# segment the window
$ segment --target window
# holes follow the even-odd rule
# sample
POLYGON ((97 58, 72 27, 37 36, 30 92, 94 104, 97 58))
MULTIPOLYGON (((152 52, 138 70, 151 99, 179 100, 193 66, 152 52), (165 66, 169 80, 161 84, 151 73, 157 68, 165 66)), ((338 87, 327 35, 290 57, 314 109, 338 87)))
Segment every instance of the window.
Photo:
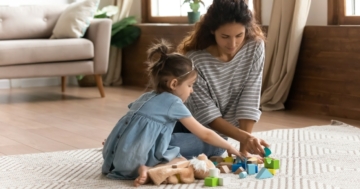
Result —
POLYGON ((328 0, 328 24, 331 25, 360 25, 360 0, 328 0))
MULTIPOLYGON (((149 23, 187 23, 187 13, 190 9, 189 4, 183 4, 184 0, 142 0, 142 22, 149 23)), ((202 0, 206 6, 201 6, 199 10, 201 14, 204 14, 209 6, 211 5, 213 0, 202 0)), ((260 0, 248 0, 248 4, 253 11, 255 7, 260 8, 260 0)), ((260 18, 260 14, 255 17, 260 18)), ((255 10, 259 13, 260 11, 255 10)))

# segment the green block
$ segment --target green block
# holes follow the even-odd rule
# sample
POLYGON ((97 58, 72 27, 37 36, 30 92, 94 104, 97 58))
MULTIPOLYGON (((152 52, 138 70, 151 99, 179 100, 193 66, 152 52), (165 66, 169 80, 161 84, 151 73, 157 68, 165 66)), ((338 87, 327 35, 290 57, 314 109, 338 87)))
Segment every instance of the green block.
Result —
POLYGON ((219 178, 210 177, 206 177, 204 181, 205 182, 205 186, 214 187, 219 185, 219 178))
POLYGON ((279 169, 279 164, 280 166, 279 160, 270 158, 265 158, 264 164, 265 168, 272 169, 279 169))

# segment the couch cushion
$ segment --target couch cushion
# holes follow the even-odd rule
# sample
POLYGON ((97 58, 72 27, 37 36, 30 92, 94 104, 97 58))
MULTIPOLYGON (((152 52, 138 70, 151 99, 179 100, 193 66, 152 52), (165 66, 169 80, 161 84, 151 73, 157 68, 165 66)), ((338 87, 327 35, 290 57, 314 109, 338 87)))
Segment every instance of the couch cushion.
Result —
POLYGON ((77 60, 81 60, 92 59, 94 56, 94 50, 93 43, 86 39, 80 38, 82 39, 58 39, 54 40, 46 39, 15 40, 9 40, 1 41, 0 46, 0 66, 8 65, 25 64, 33 63, 50 62, 55 62, 77 60))
POLYGON ((0 40, 11 39, 25 39, 46 38, 50 37, 57 21, 61 14, 65 9, 68 5, 28 5, 26 6, 11 7, 5 6, 0 6, 0 40))

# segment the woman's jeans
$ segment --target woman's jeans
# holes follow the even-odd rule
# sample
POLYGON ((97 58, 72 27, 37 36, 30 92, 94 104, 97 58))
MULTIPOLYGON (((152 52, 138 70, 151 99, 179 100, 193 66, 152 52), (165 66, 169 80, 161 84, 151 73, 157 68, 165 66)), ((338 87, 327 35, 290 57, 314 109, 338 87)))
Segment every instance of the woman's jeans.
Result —
POLYGON ((225 151, 225 149, 219 148, 206 143, 201 140, 196 136, 193 134, 184 126, 179 122, 177 122, 174 129, 171 140, 170 145, 172 146, 176 146, 180 147, 180 154, 187 159, 192 159, 193 157, 197 157, 198 155, 203 153, 209 157, 214 156, 221 156, 225 151))

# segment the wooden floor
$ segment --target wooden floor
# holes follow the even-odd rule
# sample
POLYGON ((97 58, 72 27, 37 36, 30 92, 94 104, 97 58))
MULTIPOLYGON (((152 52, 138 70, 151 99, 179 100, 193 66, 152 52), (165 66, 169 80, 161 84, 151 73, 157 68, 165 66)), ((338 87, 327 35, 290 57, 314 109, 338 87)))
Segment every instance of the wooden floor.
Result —
MULTIPOLYGON (((60 87, 49 87, 47 88, 6 89, 0 90, 0 156, 7 155, 46 152, 77 149, 92 148, 101 147, 101 143, 107 136, 120 117, 126 113, 128 104, 137 98, 143 91, 142 89, 127 87, 119 87, 105 88, 106 97, 101 99, 97 88, 80 88, 76 87, 68 88, 66 92, 62 95, 60 87)), ((309 115, 286 111, 279 111, 277 112, 263 112, 261 119, 255 126, 254 131, 262 131, 274 129, 299 128, 314 125, 320 125, 329 124, 331 119, 335 119, 340 120, 355 126, 360 126, 360 121, 342 119, 316 115, 309 115)))

